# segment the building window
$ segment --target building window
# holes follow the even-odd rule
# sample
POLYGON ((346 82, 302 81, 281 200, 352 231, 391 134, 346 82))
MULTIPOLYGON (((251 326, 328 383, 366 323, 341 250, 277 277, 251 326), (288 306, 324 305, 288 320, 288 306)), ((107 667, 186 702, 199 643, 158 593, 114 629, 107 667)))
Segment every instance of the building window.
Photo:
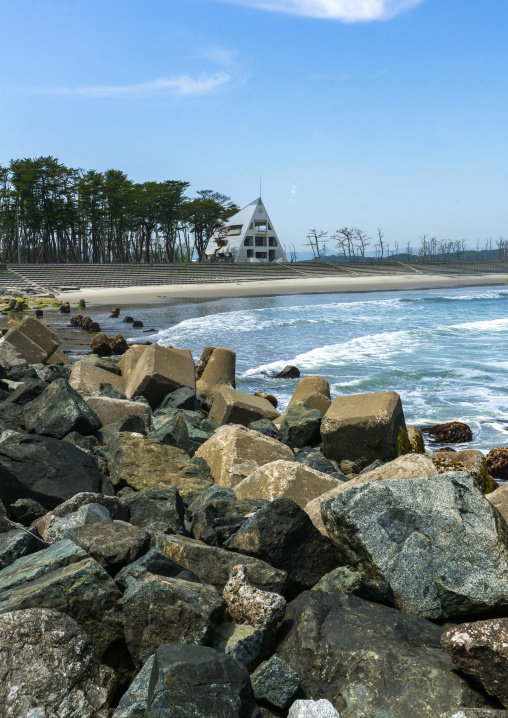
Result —
POLYGON ((264 220, 260 221, 255 221, 255 227, 257 231, 267 231, 267 222, 264 220))
POLYGON ((251 236, 246 236, 244 242, 244 246, 253 246, 253 237, 251 236))
POLYGON ((266 259, 267 257, 267 252, 256 252, 256 258, 261 259, 266 259))
POLYGON ((277 243, 275 237, 271 236, 270 238, 269 236, 269 246, 274 247, 278 246, 277 245, 277 243))
POLYGON ((250 250, 247 250, 247 258, 253 258, 254 254, 254 251, 252 249, 248 249, 250 250))
POLYGON ((266 238, 264 237, 260 237, 256 236, 255 239, 255 246, 258 247, 262 247, 266 246, 266 238))

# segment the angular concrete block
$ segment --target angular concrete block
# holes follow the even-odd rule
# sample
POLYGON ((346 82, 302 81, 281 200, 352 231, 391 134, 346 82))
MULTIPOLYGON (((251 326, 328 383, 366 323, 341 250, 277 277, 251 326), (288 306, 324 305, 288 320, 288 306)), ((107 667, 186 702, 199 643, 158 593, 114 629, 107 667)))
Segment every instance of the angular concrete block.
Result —
POLYGON ((126 388, 125 393, 128 398, 144 396, 154 410, 168 393, 185 386, 195 389, 195 368, 191 353, 186 351, 153 344, 148 346, 138 359, 134 369, 126 378, 126 388))
POLYGON ((59 346, 60 342, 58 338, 47 325, 32 317, 26 317, 20 322, 19 330, 28 338, 44 350, 49 355, 55 351, 59 346))
POLYGON ((229 386, 220 386, 215 393, 212 406, 210 413, 210 418, 214 419, 219 425, 230 423, 247 426, 252 422, 264 418, 272 420, 278 417, 279 413, 270 402, 265 399, 243 392, 238 391, 229 386))
POLYGON ((100 368, 88 362, 78 361, 73 366, 69 380, 70 385, 78 391, 92 392, 98 390, 101 383, 110 383, 121 392, 125 394, 125 381, 122 377, 111 372, 100 368))
POLYGON ((40 363, 45 363, 48 355, 45 351, 34 342, 27 337, 17 328, 11 328, 0 340, 0 364, 5 368, 9 368, 19 363, 27 362, 31 364, 40 363))
POLYGON ((232 350, 221 347, 217 348, 207 347, 204 352, 198 365, 198 368, 202 362, 207 362, 202 374, 196 385, 196 389, 198 396, 205 400, 212 401, 217 387, 224 385, 235 388, 236 354, 232 350), (211 349, 210 353, 207 351, 211 349))
POLYGON ((325 415, 331 404, 329 383, 321 377, 317 376, 309 376, 301 380, 298 384, 288 405, 288 407, 292 404, 299 401, 305 403, 313 409, 317 409, 325 415))
POLYGON ((149 346, 145 345, 133 345, 125 352, 120 361, 118 366, 124 376, 129 376, 134 370, 139 359, 149 346))
POLYGON ((51 353, 46 362, 48 364, 60 364, 69 365, 73 362, 58 348, 53 352, 51 353))
POLYGON ((99 418, 103 426, 116 422, 122 419, 126 416, 139 416, 143 421, 146 427, 150 426, 152 413, 150 407, 145 404, 139 402, 103 397, 86 397, 86 402, 99 418))
POLYGON ((377 393, 342 396, 334 400, 323 419, 321 427, 321 434, 323 441, 323 452, 326 457, 340 462, 344 460, 354 461, 364 467, 377 460, 389 461, 411 452, 400 396, 394 392, 379 392, 377 393))

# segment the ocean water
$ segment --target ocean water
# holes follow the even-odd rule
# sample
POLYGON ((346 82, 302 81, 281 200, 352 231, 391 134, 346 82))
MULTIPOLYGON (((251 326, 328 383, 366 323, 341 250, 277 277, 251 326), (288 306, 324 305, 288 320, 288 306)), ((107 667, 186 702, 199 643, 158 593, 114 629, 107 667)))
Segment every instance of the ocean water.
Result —
POLYGON ((237 388, 249 392, 264 390, 278 397, 280 407, 285 408, 297 381, 273 379, 266 375, 279 371, 288 363, 298 366, 303 376, 316 374, 328 379, 333 397, 338 395, 394 390, 401 396, 407 423, 423 426, 454 420, 465 421, 474 431, 474 441, 466 446, 486 452, 495 446, 508 446, 508 287, 474 287, 360 294, 330 294, 224 299, 219 301, 138 307, 136 312, 147 327, 157 328, 157 333, 143 335, 144 339, 191 349, 196 361, 207 344, 232 348, 237 354, 237 388))

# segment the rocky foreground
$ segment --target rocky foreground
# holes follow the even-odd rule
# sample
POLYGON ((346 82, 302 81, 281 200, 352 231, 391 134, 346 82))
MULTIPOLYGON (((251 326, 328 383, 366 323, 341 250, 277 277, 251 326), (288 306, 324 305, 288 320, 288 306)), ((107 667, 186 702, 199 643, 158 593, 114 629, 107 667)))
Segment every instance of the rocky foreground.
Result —
MULTIPOLYGON (((255 396, 235 390, 235 355, 230 349, 207 347, 196 367, 189 351, 153 345, 131 345, 120 359, 91 354, 72 366, 59 350, 57 337, 41 322, 29 317, 10 324, 0 343, 0 715, 12 718, 377 718, 494 718, 508 715, 508 485, 496 489, 495 477, 505 478, 508 450, 497 447, 487 463, 481 451, 425 451, 421 430, 406 426, 400 398, 393 392, 331 398, 328 383, 318 376, 300 379, 285 413, 278 413, 276 398, 262 392, 255 396)), ((464 441, 464 426, 457 422, 432 429, 439 440, 464 441)))

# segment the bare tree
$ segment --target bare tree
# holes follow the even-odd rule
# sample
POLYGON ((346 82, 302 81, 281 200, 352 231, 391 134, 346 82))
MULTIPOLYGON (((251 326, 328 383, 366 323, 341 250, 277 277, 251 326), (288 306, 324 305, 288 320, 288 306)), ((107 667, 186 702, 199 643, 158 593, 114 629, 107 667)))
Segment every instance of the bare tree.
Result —
POLYGON ((508 240, 504 240, 503 237, 499 237, 501 238, 496 242, 496 244, 498 248, 498 259, 501 260, 506 260, 506 255, 508 247, 508 240))
POLYGON ((326 250, 326 246, 322 240, 328 236, 328 232, 322 230, 318 230, 315 228, 309 230, 307 237, 308 241, 307 244, 311 247, 315 260, 323 262, 326 250))
POLYGON ((343 228, 336 230, 336 233, 331 238, 335 240, 337 247, 343 251, 345 261, 355 261, 356 257, 355 252, 355 229, 353 228, 343 227, 343 228), (346 257, 346 252, 347 254, 347 260, 346 257))
POLYGON ((385 235, 381 228, 378 228, 377 232, 378 242, 376 246, 377 247, 379 247, 380 256, 380 260, 383 261, 383 257, 385 248, 385 246, 383 242, 385 235))
POLYGON ((361 255, 364 262, 365 262, 365 252, 367 248, 371 242, 371 237, 368 236, 366 232, 357 228, 353 228, 353 234, 356 245, 361 255))

